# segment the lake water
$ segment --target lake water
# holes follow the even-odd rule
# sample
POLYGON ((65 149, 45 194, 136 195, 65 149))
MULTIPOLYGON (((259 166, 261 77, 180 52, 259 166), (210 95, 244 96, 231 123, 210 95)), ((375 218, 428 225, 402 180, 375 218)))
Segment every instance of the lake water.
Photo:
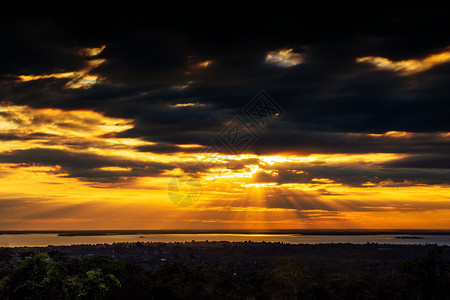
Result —
POLYGON ((46 233, 44 234, 4 234, 0 235, 0 247, 46 246, 51 245, 101 244, 110 244, 124 242, 189 242, 193 240, 198 241, 225 241, 236 242, 240 241, 267 242, 280 242, 296 244, 303 243, 313 244, 326 243, 344 243, 363 244, 367 243, 390 244, 425 244, 450 245, 450 235, 418 235, 422 239, 397 239, 400 235, 351 235, 347 236, 341 235, 311 235, 289 234, 153 234, 131 235, 110 235, 88 236, 60 236, 46 233))

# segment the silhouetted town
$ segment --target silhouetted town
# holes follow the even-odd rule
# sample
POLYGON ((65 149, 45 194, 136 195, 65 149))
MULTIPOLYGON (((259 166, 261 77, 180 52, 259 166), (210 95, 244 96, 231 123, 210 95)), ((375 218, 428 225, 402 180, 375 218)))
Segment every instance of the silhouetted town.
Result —
POLYGON ((450 247, 433 245, 343 244, 300 244, 241 242, 192 242, 182 243, 125 243, 89 245, 1 248, 0 257, 1 268, 0 295, 3 299, 214 299, 448 299, 450 294, 450 247))

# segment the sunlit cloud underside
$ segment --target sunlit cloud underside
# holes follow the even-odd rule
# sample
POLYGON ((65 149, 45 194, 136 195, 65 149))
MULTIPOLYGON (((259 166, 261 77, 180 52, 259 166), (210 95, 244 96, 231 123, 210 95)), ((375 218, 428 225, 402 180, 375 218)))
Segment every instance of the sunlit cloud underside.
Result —
MULTIPOLYGON (((439 170, 432 170, 425 175, 429 180, 421 181, 407 175, 412 169, 394 168, 395 164, 413 159, 414 154, 396 153, 326 153, 304 154, 293 151, 268 155, 257 155, 250 152, 237 155, 215 153, 216 165, 211 169, 197 169, 202 146, 194 144, 170 145, 179 151, 174 153, 139 152, 139 147, 158 146, 158 142, 146 141, 139 138, 121 137, 120 133, 134 128, 134 121, 129 119, 112 118, 90 110, 41 109, 4 103, 0 108, 1 142, 0 163, 1 229, 104 229, 235 228, 430 228, 446 228, 450 221, 450 210, 448 206, 450 190, 445 181, 434 180, 440 176, 439 170), (176 206, 167 198, 168 181, 175 176, 190 176, 201 182, 202 194, 193 206, 176 206)), ((450 135, 445 132, 427 134, 391 131, 381 134, 355 134, 361 138, 373 140, 387 139, 394 144, 400 140, 433 139, 448 142, 450 135)), ((200 104, 188 102, 180 105, 172 105, 167 109, 186 109, 200 104)))

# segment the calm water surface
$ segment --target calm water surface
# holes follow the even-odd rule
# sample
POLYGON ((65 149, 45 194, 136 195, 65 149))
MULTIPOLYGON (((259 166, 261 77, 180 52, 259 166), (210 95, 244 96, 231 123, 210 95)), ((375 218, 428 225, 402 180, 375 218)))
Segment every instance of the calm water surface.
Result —
POLYGON ((228 241, 233 242, 237 241, 272 242, 280 242, 297 244, 302 243, 316 244, 321 243, 344 243, 363 244, 367 243, 392 244, 427 244, 450 245, 450 235, 419 235, 423 239, 398 239, 394 238, 403 235, 356 235, 352 236, 332 235, 309 235, 287 234, 154 234, 132 235, 114 235, 92 236, 59 236, 56 234, 4 234, 0 236, 0 247, 7 247, 37 246, 60 245, 91 244, 109 244, 123 242, 183 242, 195 240, 196 241, 228 241))

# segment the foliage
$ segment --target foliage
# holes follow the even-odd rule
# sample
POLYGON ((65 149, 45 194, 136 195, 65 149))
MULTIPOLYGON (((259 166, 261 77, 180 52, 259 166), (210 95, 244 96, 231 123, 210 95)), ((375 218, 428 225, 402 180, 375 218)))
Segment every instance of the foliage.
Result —
MULTIPOLYGON (((252 271, 240 269, 231 261, 219 266, 189 265, 181 261, 170 263, 162 263, 152 268, 146 268, 141 265, 108 258, 104 256, 95 256, 83 259, 75 258, 70 259, 62 252, 55 251, 47 253, 22 255, 22 259, 14 260, 11 251, 0 252, 0 267, 9 272, 3 273, 0 282, 0 299, 150 299, 379 299, 450 299, 450 268, 449 261, 443 258, 439 251, 431 252, 421 259, 407 259, 393 272, 380 274, 369 271, 343 274, 331 272, 324 266, 315 268, 304 264, 299 258, 283 257, 270 264, 257 267, 252 271)), ((374 263, 368 262, 369 268, 374 263)), ((255 257, 254 265, 258 262, 255 257)))
POLYGON ((108 299, 112 297, 114 290, 121 287, 119 280, 112 274, 104 274, 101 269, 93 269, 75 276, 71 275, 68 268, 70 264, 63 261, 52 261, 46 253, 27 256, 20 260, 17 265, 13 266, 9 275, 3 277, 0 282, 0 294, 2 298, 11 299, 96 299, 108 299))

